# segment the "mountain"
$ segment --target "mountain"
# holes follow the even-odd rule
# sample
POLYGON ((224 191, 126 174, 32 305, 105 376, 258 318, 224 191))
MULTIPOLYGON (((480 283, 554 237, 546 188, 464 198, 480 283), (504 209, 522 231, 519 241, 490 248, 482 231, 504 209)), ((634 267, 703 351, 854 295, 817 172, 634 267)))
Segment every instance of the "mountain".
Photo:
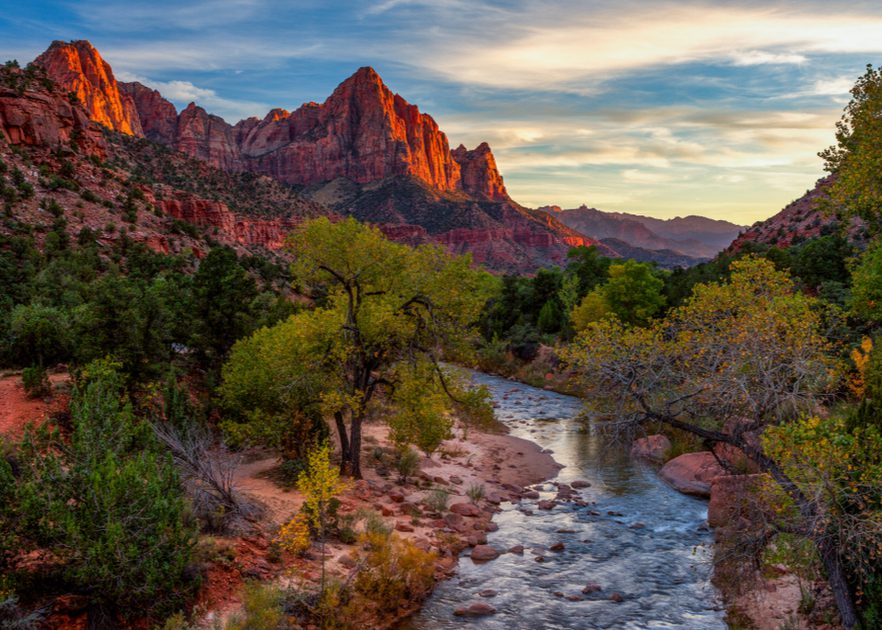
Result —
MULTIPOLYGON (((832 175, 819 180, 813 188, 768 219, 756 223, 742 233, 726 250, 735 254, 749 244, 753 243, 784 248, 835 230, 839 220, 834 212, 825 212, 828 196, 828 189, 832 182, 832 175)), ((852 228, 861 228, 857 223, 852 228)))
POLYGON ((143 135, 141 124, 133 100, 121 91, 110 66, 103 60, 98 52, 88 41, 82 40, 66 44, 56 41, 33 62, 45 68, 49 77, 68 92, 74 94, 93 120, 111 129, 130 135, 143 135))
POLYGON ((630 246, 648 250, 668 250, 696 260, 692 264, 712 257, 729 245, 744 228, 730 222, 698 216, 677 217, 665 220, 628 213, 603 211, 583 205, 576 209, 563 210, 556 206, 547 206, 542 209, 577 231, 597 239, 616 239, 630 246))
MULTIPOLYGON (((0 181, 7 205, 7 217, 0 225, 0 235, 15 236, 23 230, 41 242, 54 217, 62 216, 68 236, 78 239, 85 229, 103 246, 135 242, 165 253, 193 252, 197 257, 205 254, 214 242, 230 245, 242 254, 257 253, 273 258, 290 230, 306 218, 328 215, 329 210, 274 179, 246 173, 228 173, 168 148, 95 123, 84 99, 72 96, 33 68, 0 67, 0 181)), ((92 104, 110 102, 93 93, 92 104)))
POLYGON ((433 118, 388 89, 374 69, 364 66, 340 84, 322 104, 309 102, 294 111, 276 108, 261 119, 249 118, 232 125, 192 103, 179 113, 159 92, 139 83, 117 82, 109 65, 87 41, 55 42, 36 60, 63 91, 72 91, 93 121, 126 135, 158 142, 227 172, 244 172, 268 176, 303 191, 304 195, 332 210, 380 224, 389 236, 412 242, 439 242, 458 252, 472 252, 476 260, 498 270, 528 272, 541 266, 563 262, 570 245, 597 245, 610 255, 616 255, 609 248, 541 212, 525 208, 510 199, 490 148, 485 142, 470 150, 462 145, 451 151, 447 138, 433 118))
POLYGON ((600 242, 613 250, 623 258, 630 258, 640 262, 652 262, 664 269, 687 268, 708 260, 708 258, 701 258, 691 257, 670 249, 654 250, 633 246, 622 240, 614 238, 604 238, 600 242))

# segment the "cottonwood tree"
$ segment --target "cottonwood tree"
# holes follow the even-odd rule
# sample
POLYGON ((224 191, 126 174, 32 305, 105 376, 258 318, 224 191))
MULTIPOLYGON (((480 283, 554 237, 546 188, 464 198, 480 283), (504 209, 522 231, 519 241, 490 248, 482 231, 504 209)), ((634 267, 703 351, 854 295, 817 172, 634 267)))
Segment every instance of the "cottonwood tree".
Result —
POLYGON ((385 404, 402 409, 416 405, 413 392, 423 390, 431 408, 416 426, 403 420, 399 413, 388 414, 397 432, 429 451, 445 438, 448 430, 437 425, 448 422, 446 413, 455 409, 464 414, 486 415, 487 398, 471 394, 438 364, 441 346, 463 348, 473 332, 491 285, 486 273, 471 270, 469 257, 454 257, 437 246, 408 247, 387 241, 378 230, 349 219, 335 223, 322 218, 304 223, 291 237, 295 288, 315 299, 316 308, 300 312, 274 327, 263 329, 235 345, 224 371, 221 392, 228 406, 251 410, 251 420, 282 410, 289 418, 318 411, 325 417, 332 418, 339 438, 342 472, 360 478, 361 435, 363 422, 378 406, 378 396, 382 391, 385 404), (445 393, 446 409, 439 410, 439 392, 445 393))
POLYGON ((825 160, 825 169, 836 177, 829 192, 833 202, 848 214, 860 216, 877 232, 882 228, 882 150, 882 69, 874 69, 870 64, 851 90, 852 97, 836 127, 836 144, 818 154, 825 160))
POLYGON ((583 376, 582 387, 590 404, 588 412, 610 431, 633 432, 650 423, 661 423, 694 434, 709 443, 737 446, 770 476, 795 508, 797 533, 812 541, 825 569, 844 625, 850 629, 858 622, 844 556, 823 501, 792 477, 784 463, 762 445, 762 435, 767 428, 780 426, 814 412, 837 380, 837 366, 821 333, 822 318, 817 301, 796 292, 790 279, 766 260, 749 257, 733 263, 730 283, 698 285, 684 305, 671 311, 667 317, 645 328, 626 328, 614 319, 589 324, 570 349, 567 357, 583 376))

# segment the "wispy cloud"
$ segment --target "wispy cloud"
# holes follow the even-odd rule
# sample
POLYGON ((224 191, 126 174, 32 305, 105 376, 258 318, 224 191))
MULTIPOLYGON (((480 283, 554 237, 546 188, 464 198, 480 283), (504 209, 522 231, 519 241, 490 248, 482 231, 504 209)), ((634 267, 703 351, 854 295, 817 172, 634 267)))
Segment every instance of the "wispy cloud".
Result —
POLYGON ((180 80, 164 81, 151 80, 145 77, 124 72, 119 72, 118 79, 125 81, 137 81, 159 91, 166 98, 171 101, 180 109, 193 101, 211 113, 217 114, 233 122, 252 116, 261 116, 272 107, 268 104, 249 101, 230 99, 219 96, 215 90, 196 86, 192 82, 180 80))

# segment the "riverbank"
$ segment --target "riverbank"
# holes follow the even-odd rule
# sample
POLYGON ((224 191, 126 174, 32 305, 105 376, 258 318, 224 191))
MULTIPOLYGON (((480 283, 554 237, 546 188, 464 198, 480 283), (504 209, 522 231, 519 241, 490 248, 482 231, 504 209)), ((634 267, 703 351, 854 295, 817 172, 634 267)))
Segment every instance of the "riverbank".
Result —
MULTIPOLYGON (((369 512, 381 518, 396 536, 436 555, 435 581, 447 579, 455 572, 462 550, 487 543, 487 533, 497 529, 493 517, 502 502, 521 500, 525 487, 554 477, 561 467, 552 457, 531 441, 503 433, 469 431, 466 437, 460 429, 431 456, 421 456, 418 471, 405 481, 389 467, 389 456, 394 450, 385 425, 373 422, 364 427, 363 477, 340 495, 339 517, 344 520, 362 518, 369 512), (448 505, 442 510, 434 503, 439 492, 445 493, 448 505)), ((321 575, 321 556, 315 547, 305 558, 274 553, 274 533, 301 508, 302 497, 295 489, 283 487, 275 481, 279 460, 256 451, 251 458, 237 468, 235 478, 240 489, 266 506, 264 517, 247 539, 235 538, 215 538, 212 544, 235 555, 240 566, 233 569, 218 563, 208 569, 208 578, 196 608, 202 611, 201 620, 206 626, 232 618, 243 609, 244 585, 249 578, 287 588, 306 590, 317 588, 321 575)), ((347 544, 338 539, 328 541, 324 550, 326 579, 350 583, 358 569, 359 543, 347 544)), ((422 601, 406 602, 392 613, 377 614, 361 621, 365 628, 388 628, 418 610, 422 601)))

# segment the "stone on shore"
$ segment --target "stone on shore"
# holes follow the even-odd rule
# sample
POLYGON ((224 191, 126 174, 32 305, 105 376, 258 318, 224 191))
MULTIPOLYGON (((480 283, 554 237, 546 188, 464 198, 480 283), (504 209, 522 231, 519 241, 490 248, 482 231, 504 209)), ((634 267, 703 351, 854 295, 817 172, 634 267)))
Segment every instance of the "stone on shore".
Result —
POLYGON ((479 517, 482 513, 481 509, 476 505, 472 503, 454 503, 449 507, 449 511, 453 513, 468 517, 479 517))
POLYGON ((660 471, 660 477, 677 490, 686 494, 706 497, 710 496, 711 481, 717 477, 726 475, 726 471, 719 465, 711 451, 700 452, 683 454, 667 462, 660 471))

